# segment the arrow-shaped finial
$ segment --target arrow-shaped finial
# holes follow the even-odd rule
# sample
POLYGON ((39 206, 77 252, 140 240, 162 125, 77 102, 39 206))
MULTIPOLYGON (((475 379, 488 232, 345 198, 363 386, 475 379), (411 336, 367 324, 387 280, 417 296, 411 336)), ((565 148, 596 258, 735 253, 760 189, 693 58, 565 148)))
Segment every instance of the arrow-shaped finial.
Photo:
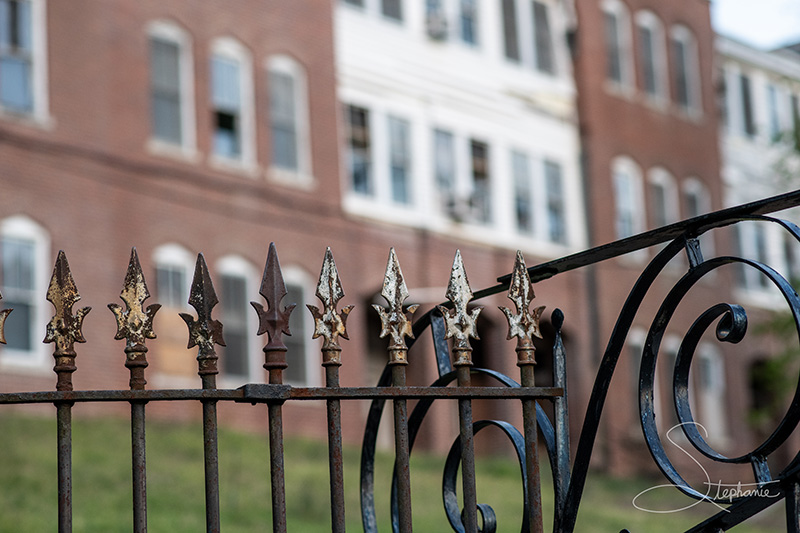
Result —
POLYGON ((82 332, 82 327, 84 318, 92 308, 88 307, 80 308, 74 316, 71 311, 75 303, 81 299, 70 270, 66 256, 62 249, 58 254, 54 269, 47 292, 47 300, 51 302, 55 309, 54 315, 47 326, 43 343, 55 343, 56 347, 54 354, 56 361, 55 370, 58 375, 57 390, 72 390, 71 374, 76 368, 74 362, 76 355, 74 348, 74 342, 82 343, 86 342, 82 332))
POLYGON ((214 348, 215 344, 225 346, 222 333, 223 328, 221 323, 211 317, 212 310, 219 303, 203 254, 198 254, 188 302, 197 312, 197 320, 191 315, 187 313, 180 313, 179 316, 186 322, 189 332, 188 349, 198 345, 199 375, 214 375, 218 373, 216 362, 218 358, 214 348))
POLYGON ((508 341, 517 336, 519 364, 535 364, 534 356, 533 337, 542 338, 539 327, 540 317, 545 307, 541 306, 531 311, 530 306, 535 296, 528 272, 521 252, 517 251, 514 269, 508 294, 508 298, 514 302, 518 315, 513 314, 509 308, 500 306, 500 310, 504 312, 509 324, 508 341))
POLYGON ((266 358, 264 368, 268 370, 281 370, 287 367, 285 354, 287 348, 282 339, 282 335, 291 335, 289 324, 290 316, 297 304, 292 303, 281 310, 281 303, 287 292, 274 242, 270 244, 266 263, 259 292, 265 299, 268 309, 264 309, 262 304, 255 302, 250 303, 256 311, 259 321, 258 335, 268 334, 268 344, 263 348, 266 358))
POLYGON ((472 348, 469 343, 469 337, 479 339, 477 328, 477 319, 483 307, 477 306, 469 314, 467 308, 468 302, 474 297, 468 281, 460 251, 457 250, 452 268, 446 296, 453 304, 454 308, 452 311, 442 306, 437 306, 445 319, 447 327, 446 338, 454 338, 453 350, 457 355, 454 366, 468 366, 472 364, 471 357, 472 348))
POLYGON ((343 307, 340 314, 336 309, 337 303, 345 296, 338 273, 330 248, 328 246, 324 259, 317 287, 316 294, 324 306, 321 312, 316 306, 307 305, 315 320, 315 330, 312 338, 324 337, 323 350, 324 357, 323 365, 341 365, 340 353, 341 349, 338 343, 338 337, 348 339, 346 328, 346 320, 354 305, 343 307))
POLYGON ((150 304, 145 311, 142 304, 150 297, 135 247, 133 248, 120 297, 126 304, 125 311, 119 304, 108 304, 109 309, 114 313, 118 329, 114 339, 127 339, 127 349, 139 351, 143 348, 146 340, 157 338, 152 328, 152 324, 155 314, 161 306, 160 304, 150 304))
POLYGON ((391 340, 389 347, 390 355, 390 364, 407 364, 406 356, 407 350, 404 337, 414 338, 410 320, 412 314, 418 309, 419 305, 410 305, 404 313, 402 306, 409 294, 398 260, 395 249, 391 247, 381 294, 390 306, 386 308, 373 303, 373 308, 379 313, 382 325, 381 337, 389 336, 391 340))

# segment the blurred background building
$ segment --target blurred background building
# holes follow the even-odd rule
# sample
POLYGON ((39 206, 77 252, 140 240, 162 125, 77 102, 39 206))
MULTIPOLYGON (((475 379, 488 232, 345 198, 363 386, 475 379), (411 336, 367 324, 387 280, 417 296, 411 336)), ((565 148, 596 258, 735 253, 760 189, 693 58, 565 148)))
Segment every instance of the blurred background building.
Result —
MULTIPOLYGON (((800 56, 790 50, 763 53, 725 38, 714 38, 706 0, 671 3, 641 0, 425 0, 290 0, 226 2, 0 0, 0 178, 5 186, 0 201, 0 286, 4 306, 16 309, 6 323, 8 343, 0 352, 0 386, 4 390, 47 390, 54 384, 50 348, 40 342, 52 308, 43 298, 57 249, 66 250, 84 304, 95 307, 83 328, 89 343, 78 348, 76 389, 127 388, 122 342, 113 341, 114 320, 103 308, 119 296, 131 247, 136 245, 154 301, 161 304, 150 349, 150 387, 197 387, 195 354, 186 348, 187 332, 176 312, 191 311, 186 303, 196 253, 204 252, 221 301, 216 314, 225 325, 226 348, 220 351, 220 388, 264 381, 262 345, 249 301, 259 301, 258 287, 269 241, 276 243, 294 310, 286 381, 296 385, 321 385, 319 345, 311 339, 313 323, 303 304, 312 303, 325 246, 331 246, 352 312, 342 371, 343 385, 374 385, 387 359, 378 318, 368 304, 377 303, 389 247, 395 246, 418 314, 443 300, 455 249, 461 249, 473 289, 489 286, 513 267, 514 250, 521 249, 531 265, 790 187, 782 182, 756 189, 751 181, 772 176, 773 140, 797 130, 800 56), (727 119, 721 127, 719 94, 725 78, 727 119)), ((645 251, 536 285, 538 305, 564 309, 574 430, 580 426, 596 367, 625 296, 652 254, 645 251)), ((734 434, 757 438, 740 412, 754 402, 747 364, 712 341, 699 348, 696 403, 702 419, 724 448, 734 434)), ((602 464, 618 473, 638 468, 629 451, 640 442, 635 390, 643 341, 661 298, 686 266, 677 260, 637 320, 611 401, 620 406, 604 427, 602 464)), ((662 346, 664 374, 674 359, 682 334, 711 301, 731 301, 760 283, 731 269, 699 285, 662 346)), ((502 314, 491 306, 506 304, 500 295, 485 302, 475 363, 515 376, 515 357, 502 314)), ((778 255, 781 268, 793 273, 794 245, 755 231, 734 236, 721 233, 701 239, 706 256, 741 251, 778 255)), ((431 415, 419 442, 438 449, 450 444, 457 420, 445 406, 431 415)), ((290 406, 291 431, 322 436, 325 425, 321 405, 290 406)), ((410 382, 428 384, 438 377, 426 338, 411 352, 410 382)), ((261 409, 235 406, 222 419, 258 427, 266 422, 261 409)), ((545 319, 537 380, 547 384, 552 330, 545 319)), ((345 410, 345 432, 356 441, 362 428, 366 405, 345 410)), ((661 420, 670 423, 669 376, 659 385, 661 420)), ((168 416, 195 416, 154 405, 168 416)), ((499 410, 488 403, 477 407, 478 413, 499 410)))

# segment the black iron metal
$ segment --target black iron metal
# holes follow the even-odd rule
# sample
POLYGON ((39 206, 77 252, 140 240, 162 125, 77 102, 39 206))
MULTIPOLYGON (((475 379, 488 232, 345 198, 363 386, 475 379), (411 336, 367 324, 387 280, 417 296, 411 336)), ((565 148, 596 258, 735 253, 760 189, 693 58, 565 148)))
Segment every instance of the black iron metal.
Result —
MULTIPOLYGON (((608 388, 630 329, 641 304, 670 259, 685 252, 687 268, 663 300, 648 333, 640 368, 639 401, 645 444, 668 480, 679 490, 697 499, 713 499, 688 485, 667 456, 655 427, 653 400, 656 364, 661 340, 678 307, 700 279, 729 264, 757 270, 780 291, 794 319, 800 341, 800 298, 778 271, 758 261, 739 257, 703 257, 701 234, 744 220, 779 225, 799 242, 800 227, 765 215, 800 204, 800 190, 784 195, 706 215, 530 268, 519 258, 513 274, 498 279, 499 285, 472 294, 458 253, 447 292, 448 301, 410 323, 411 309, 402 310, 407 291, 393 250, 390 254, 383 293, 390 307, 379 308, 383 336, 390 336, 389 362, 376 387, 342 387, 339 382, 341 355, 338 337, 348 338, 345 325, 351 306, 335 310, 344 293, 329 249, 326 254, 317 291, 324 309, 309 306, 315 320, 314 337, 324 337, 322 350, 326 387, 292 387, 281 382, 287 363, 282 334, 289 334, 288 319, 293 306, 279 308, 286 294, 275 249, 271 244, 261 289, 268 309, 254 303, 260 322, 259 334, 268 333, 264 367, 270 372, 269 384, 249 384, 234 390, 216 389, 217 359, 213 344, 222 344, 222 325, 210 316, 217 301, 205 261, 199 255, 190 300, 198 316, 182 315, 190 330, 189 347, 197 346, 202 389, 145 390, 146 340, 155 338, 151 324, 159 305, 142 306, 149 296, 136 253, 133 249, 121 296, 127 307, 109 305, 117 320, 117 339, 126 339, 126 366, 131 371, 130 390, 73 391, 71 374, 75 371, 74 342, 84 342, 80 327, 89 307, 72 314, 72 307, 79 297, 63 252, 59 256, 47 296, 57 310, 47 329, 45 341, 55 343, 56 391, 0 393, 1 405, 47 403, 55 404, 58 431, 59 531, 71 531, 71 407, 80 402, 130 402, 131 408, 134 531, 147 531, 145 405, 152 401, 200 401, 203 405, 206 475, 207 531, 219 531, 219 496, 216 404, 220 401, 267 404, 270 422, 270 454, 273 494, 273 531, 286 531, 282 407, 286 401, 325 400, 327 405, 331 496, 332 531, 344 531, 344 505, 341 418, 341 400, 371 400, 362 447, 361 470, 362 523, 366 532, 377 531, 374 484, 377 435, 386 400, 393 400, 396 459, 390 500, 393 531, 411 531, 410 471, 409 457, 425 416, 436 399, 458 402, 460 428, 444 466, 443 497, 447 517, 454 531, 495 531, 498 526, 493 509, 476 498, 473 437, 486 427, 499 428, 517 450, 522 478, 522 531, 541 531, 538 432, 552 469, 555 498, 554 531, 573 532, 608 388), (553 353, 554 387, 533 387, 534 344, 542 308, 531 311, 531 283, 639 249, 667 243, 642 272, 624 304, 607 345, 593 386, 575 457, 571 462, 567 421, 566 354, 561 336, 564 315, 557 309, 550 319, 556 331, 553 353), (510 339, 516 337, 521 384, 496 371, 472 366, 469 337, 476 338, 479 308, 467 309, 468 302, 505 291, 515 303, 517 315, 506 309, 510 339), (428 387, 406 385, 406 369, 414 342, 430 327, 439 377, 428 387), (507 421, 472 420, 472 401, 478 398, 519 400, 523 408, 522 433, 507 421), (554 420, 550 420, 536 400, 554 402, 554 420), (494 382, 499 386, 473 387, 474 375, 494 382), (463 510, 458 508, 457 473, 462 476, 463 510), (417 400, 409 415, 407 400, 417 400)), ((713 326, 719 342, 738 343, 747 332, 747 317, 742 307, 726 302, 711 305, 685 333, 674 365, 673 394, 678 418, 688 442, 710 460, 724 464, 751 464, 758 493, 733 499, 731 505, 689 531, 726 531, 780 501, 786 507, 787 531, 800 531, 800 452, 777 473, 769 459, 800 423, 800 381, 786 413, 771 435, 749 453, 729 458, 714 450, 697 426, 688 400, 691 364, 701 337, 713 326)), ((3 322, 9 310, 0 311, 0 343, 3 339, 3 322)))
MULTIPOLYGON (((189 330, 188 349, 198 346, 198 364, 203 390, 216 389, 216 376, 219 372, 217 364, 218 357, 214 348, 215 344, 225 346, 220 322, 211 318, 211 314, 218 301, 203 254, 198 254, 188 303, 194 307, 198 316, 197 321, 189 314, 183 312, 179 315, 186 323, 189 330)), ((219 478, 217 416, 217 400, 203 400, 203 423, 206 513, 206 528, 208 533, 220 533, 219 478)))

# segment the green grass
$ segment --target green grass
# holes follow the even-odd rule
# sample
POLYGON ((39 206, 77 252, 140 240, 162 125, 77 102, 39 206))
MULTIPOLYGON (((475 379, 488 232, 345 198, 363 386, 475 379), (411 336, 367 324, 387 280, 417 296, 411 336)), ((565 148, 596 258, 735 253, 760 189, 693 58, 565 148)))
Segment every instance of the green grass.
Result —
MULTIPOLYGON (((55 419, 7 414, 0 414, 0 532, 33 533, 55 531, 57 509, 55 419)), ((75 532, 131 532, 130 429, 126 419, 76 419, 73 428, 73 513, 75 532)), ((147 426, 148 525, 151 532, 199 532, 205 529, 202 434, 198 425, 171 424, 150 420, 147 426)), ((268 449, 265 436, 222 429, 219 436, 222 530, 229 533, 271 530, 268 449)), ((634 509, 630 500, 639 492, 661 480, 616 480, 591 472, 578 520, 578 531, 617 533, 622 527, 638 532, 682 531, 715 511, 706 503, 687 511, 665 515, 647 513, 634 509)), ((289 438, 286 444, 287 519, 290 531, 315 532, 330 531, 327 449, 324 443, 289 438)), ((479 502, 491 504, 498 516, 499 531, 519 531, 522 506, 520 473, 515 462, 499 458, 479 459, 477 469, 479 502)), ((414 452, 412 459, 412 489, 415 530, 422 532, 449 531, 441 502, 442 458, 414 452)), ((345 449, 345 478, 348 530, 361 531, 359 499, 359 449, 345 449)), ((379 454, 376 465, 376 499, 380 531, 389 531, 388 509, 391 455, 379 454)), ((672 490, 659 492, 656 505, 681 507, 687 503, 672 490)), ((773 516, 762 522, 734 529, 743 533, 781 529, 773 516)), ((552 495, 546 482, 543 497, 548 525, 552 512, 552 495)))

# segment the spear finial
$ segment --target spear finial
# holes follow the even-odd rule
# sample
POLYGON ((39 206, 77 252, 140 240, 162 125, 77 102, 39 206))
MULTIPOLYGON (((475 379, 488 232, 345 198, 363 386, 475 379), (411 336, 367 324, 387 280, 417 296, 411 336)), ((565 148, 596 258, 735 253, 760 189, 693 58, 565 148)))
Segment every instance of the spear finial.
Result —
POLYGON ((291 335, 289 324, 290 316, 297 304, 290 304, 281 310, 280 306, 283 298, 287 295, 287 291, 280 266, 275 244, 270 244, 266 263, 259 292, 265 299, 268 309, 265 310, 261 303, 254 302, 250 303, 256 311, 259 319, 258 335, 268 334, 268 344, 264 346, 265 359, 264 368, 270 371, 270 379, 273 380, 272 371, 284 369, 288 366, 285 355, 287 348, 282 339, 282 334, 291 335))
POLYGON ((515 304, 517 315, 513 314, 511 310, 506 307, 498 307, 505 313, 509 326, 507 340, 517 337, 518 365, 535 364, 533 337, 542 338, 540 330, 540 318, 545 306, 541 306, 531 311, 530 306, 535 296, 522 253, 517 251, 514 269, 508 294, 508 298, 515 304))
POLYGON ((477 306, 469 313, 467 309, 468 302, 474 297, 469 284, 460 251, 457 250, 452 268, 446 296, 453 304, 454 308, 452 311, 442 306, 437 306, 445 319, 447 327, 446 338, 454 338, 453 352, 457 355, 453 366, 468 366, 472 365, 471 356, 472 349, 469 342, 470 337, 479 339, 477 328, 477 319, 482 309, 481 305, 477 306))
POLYGON ((336 310, 337 303, 345 296, 338 273, 330 248, 328 246, 324 259, 316 291, 316 295, 324 305, 321 312, 316 306, 307 305, 315 320, 315 330, 312 338, 323 337, 323 366, 333 365, 337 366, 341 365, 341 348, 338 342, 339 336, 347 340, 346 322, 348 315, 354 306, 350 305, 342 308, 341 313, 336 310))
POLYGON ((150 304, 145 311, 142 304, 150 297, 135 247, 133 248, 120 297, 126 304, 124 311, 119 304, 108 304, 109 309, 114 313, 117 323, 117 332, 115 336, 117 340, 126 339, 126 365, 131 371, 131 388, 144 389, 144 368, 149 365, 146 360, 147 347, 145 345, 146 339, 152 339, 157 338, 152 328, 154 316, 160 308, 161 304, 150 304))
POLYGON ((395 250, 391 247, 381 294, 390 306, 386 308, 373 303, 373 307, 380 315, 382 326, 380 337, 390 336, 390 346, 389 344, 390 364, 407 364, 407 349, 404 337, 414 338, 411 325, 411 315, 420 307, 416 304, 408 307, 403 311, 403 303, 409 295, 395 250))
POLYGON ((58 254, 47 293, 47 300, 51 302, 55 309, 54 315, 47 326, 43 343, 55 343, 54 355, 56 362, 54 369, 58 376, 57 390, 72 390, 71 375, 76 369, 75 362, 76 353, 74 349, 74 342, 82 343, 86 342, 82 332, 82 327, 84 318, 92 308, 88 307, 80 308, 74 316, 71 311, 75 303, 81 299, 70 270, 66 256, 62 249, 58 254))
POLYGON ((212 310, 219 303, 203 254, 198 254, 188 302, 197 312, 197 321, 191 314, 183 313, 178 314, 186 323, 189 330, 189 338, 187 348, 198 347, 199 376, 208 376, 218 374, 217 362, 218 358, 213 345, 225 346, 222 332, 223 328, 221 323, 211 317, 212 310))

